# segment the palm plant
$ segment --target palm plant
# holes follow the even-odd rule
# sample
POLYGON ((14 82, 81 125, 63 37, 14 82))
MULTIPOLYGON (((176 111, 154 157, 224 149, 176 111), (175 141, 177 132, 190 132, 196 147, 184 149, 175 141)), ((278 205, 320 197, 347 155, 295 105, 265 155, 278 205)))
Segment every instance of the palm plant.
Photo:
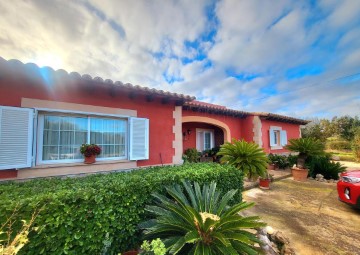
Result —
POLYGON ((170 254, 201 254, 205 255, 220 254, 258 254, 258 251, 254 248, 254 244, 259 242, 254 233, 247 232, 246 229, 265 226, 265 223, 260 222, 258 216, 246 217, 242 216, 238 213, 254 204, 244 202, 231 206, 227 206, 237 191, 232 189, 223 196, 220 192, 216 190, 216 183, 213 182, 209 185, 203 185, 202 190, 197 182, 192 185, 188 182, 183 182, 183 187, 176 185, 166 190, 170 198, 159 194, 153 194, 157 201, 155 205, 146 207, 146 210, 156 215, 156 218, 142 223, 140 226, 144 231, 146 239, 161 238, 168 250, 170 254))
POLYGON ((221 158, 221 162, 230 164, 234 166, 241 171, 251 179, 254 177, 260 176, 264 177, 266 173, 267 169, 268 159, 263 149, 256 144, 252 142, 249 143, 243 140, 239 140, 233 139, 231 143, 227 142, 221 146, 220 150, 217 155, 224 156, 221 158))
POLYGON ((297 160, 297 168, 304 169, 305 167, 305 163, 306 159, 310 156, 314 156, 323 155, 324 153, 324 147, 323 145, 320 141, 313 138, 307 137, 309 138, 290 139, 288 144, 285 148, 291 151, 298 152, 299 152, 299 154, 297 160))

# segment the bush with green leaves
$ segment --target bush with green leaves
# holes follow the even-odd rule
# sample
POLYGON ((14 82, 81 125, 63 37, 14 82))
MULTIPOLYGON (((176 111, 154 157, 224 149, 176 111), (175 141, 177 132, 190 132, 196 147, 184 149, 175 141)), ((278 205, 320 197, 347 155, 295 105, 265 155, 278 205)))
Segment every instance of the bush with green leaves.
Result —
POLYGON ((239 213, 254 204, 244 202, 229 206, 229 202, 237 192, 237 190, 230 190, 224 195, 216 189, 216 183, 206 184, 201 188, 198 183, 183 182, 183 186, 177 185, 167 188, 168 197, 157 193, 153 194, 157 201, 157 205, 147 206, 146 210, 154 214, 156 217, 140 224, 140 227, 144 229, 145 238, 161 238, 168 250, 170 254, 202 254, 206 255, 217 254, 259 254, 254 245, 260 242, 253 233, 246 230, 265 226, 265 223, 259 221, 259 217, 255 216, 243 217, 239 213))
POLYGON ((351 143, 349 141, 337 139, 338 140, 327 140, 326 143, 326 149, 335 150, 351 150, 351 143))
POLYGON ((269 161, 277 166, 281 169, 284 169, 290 166, 290 164, 288 160, 288 157, 284 155, 275 154, 269 153, 271 154, 268 154, 269 161))
POLYGON ((298 156, 293 154, 289 154, 287 157, 287 161, 288 161, 290 167, 292 167, 292 166, 297 164, 297 160, 298 156))
POLYGON ((246 175, 249 179, 253 179, 259 176, 264 177, 267 171, 268 159, 266 154, 263 149, 256 144, 252 142, 247 142, 243 140, 239 140, 233 139, 232 143, 228 142, 221 146, 219 151, 217 155, 222 156, 221 161, 223 163, 227 163, 234 166, 246 175))
POLYGON ((324 154, 324 145, 320 141, 313 138, 300 138, 296 139, 290 139, 288 144, 285 148, 288 150, 299 153, 297 160, 297 167, 301 169, 305 168, 305 164, 306 160, 309 156, 318 156, 324 154))
MULTIPOLYGON (((137 247, 142 243, 139 235, 138 224, 146 219, 145 205, 152 202, 151 192, 165 194, 165 186, 178 183, 185 179, 198 182, 202 184, 216 181, 220 190, 225 193, 230 189, 243 188, 242 174, 230 165, 210 164, 197 163, 174 166, 156 167, 129 172, 101 174, 78 178, 62 178, 40 179, 24 182, 10 182, 0 184, 0 222, 5 222, 16 206, 17 215, 15 220, 30 219, 33 211, 37 208, 43 208, 39 213, 34 223, 34 227, 42 226, 41 231, 29 234, 30 242, 26 244, 19 254, 101 254, 105 249, 110 255, 137 247)), ((15 222, 12 229, 16 232, 23 227, 15 222)), ((240 191, 234 198, 234 203, 242 200, 240 191)))
POLYGON ((198 152, 196 148, 189 148, 184 151, 184 153, 183 158, 185 162, 195 163, 199 161, 200 155, 201 153, 198 152))
POLYGON ((339 174, 345 171, 346 171, 346 167, 342 166, 339 162, 331 162, 330 155, 325 155, 327 156, 318 156, 310 157, 308 160, 307 166, 309 169, 309 175, 314 178, 315 178, 317 174, 319 174, 323 175, 325 179, 331 179, 338 180, 339 178, 339 174))
POLYGON ((360 128, 358 128, 355 134, 354 139, 352 142, 352 143, 351 147, 355 157, 357 161, 360 161, 360 128))
POLYGON ((151 241, 151 242, 146 240, 142 243, 141 248, 142 251, 139 253, 142 255, 165 255, 166 253, 166 249, 165 244, 160 240, 162 239, 158 238, 156 239, 151 241))

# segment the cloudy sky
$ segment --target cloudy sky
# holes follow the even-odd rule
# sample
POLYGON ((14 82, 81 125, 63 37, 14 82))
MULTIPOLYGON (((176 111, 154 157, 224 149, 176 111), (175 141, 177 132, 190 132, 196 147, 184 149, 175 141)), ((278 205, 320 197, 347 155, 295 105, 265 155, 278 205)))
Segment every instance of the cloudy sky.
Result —
POLYGON ((56 69, 63 69, 124 82, 196 96, 198 100, 224 105, 230 108, 248 111, 264 111, 298 117, 331 117, 335 115, 360 115, 360 0, 292 0, 226 0, 220 1, 208 0, 76 0, 72 1, 54 0, 13 0, 0 2, 0 56, 6 59, 18 59, 23 62, 33 62, 41 66, 50 66, 56 69))

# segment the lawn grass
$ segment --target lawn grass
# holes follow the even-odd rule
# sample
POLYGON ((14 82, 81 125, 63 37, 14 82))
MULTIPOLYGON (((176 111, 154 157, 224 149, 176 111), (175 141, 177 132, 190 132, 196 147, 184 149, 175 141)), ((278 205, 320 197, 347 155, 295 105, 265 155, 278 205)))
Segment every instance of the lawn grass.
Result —
POLYGON ((333 154, 331 155, 339 156, 341 161, 347 161, 356 162, 356 159, 352 151, 346 150, 326 150, 326 152, 333 154))

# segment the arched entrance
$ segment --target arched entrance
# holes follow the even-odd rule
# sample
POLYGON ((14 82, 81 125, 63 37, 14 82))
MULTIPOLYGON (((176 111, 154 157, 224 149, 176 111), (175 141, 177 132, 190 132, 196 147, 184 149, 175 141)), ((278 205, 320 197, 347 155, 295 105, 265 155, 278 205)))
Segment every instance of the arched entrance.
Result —
POLYGON ((224 123, 218 120, 206 117, 192 116, 183 116, 182 119, 183 148, 183 150, 190 148, 195 148, 199 151, 207 150, 221 145, 225 142, 231 142, 231 137, 230 128, 224 123))

